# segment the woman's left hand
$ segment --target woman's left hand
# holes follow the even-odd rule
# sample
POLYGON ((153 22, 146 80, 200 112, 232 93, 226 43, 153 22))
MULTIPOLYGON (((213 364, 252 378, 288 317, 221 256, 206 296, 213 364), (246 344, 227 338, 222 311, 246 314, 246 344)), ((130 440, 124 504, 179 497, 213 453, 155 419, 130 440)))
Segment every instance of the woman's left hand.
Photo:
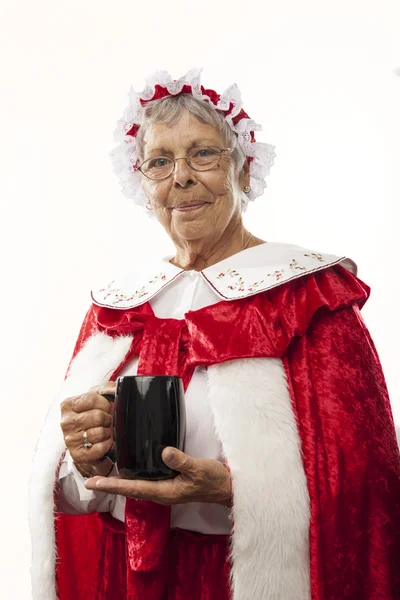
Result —
POLYGON ((194 458, 173 447, 166 447, 162 453, 162 459, 165 464, 179 472, 175 478, 155 481, 126 479, 118 477, 93 477, 84 482, 87 489, 126 496, 138 500, 149 500, 164 505, 169 505, 196 502, 216 503, 231 507, 232 499, 232 491, 230 471, 218 460, 206 458, 194 458))

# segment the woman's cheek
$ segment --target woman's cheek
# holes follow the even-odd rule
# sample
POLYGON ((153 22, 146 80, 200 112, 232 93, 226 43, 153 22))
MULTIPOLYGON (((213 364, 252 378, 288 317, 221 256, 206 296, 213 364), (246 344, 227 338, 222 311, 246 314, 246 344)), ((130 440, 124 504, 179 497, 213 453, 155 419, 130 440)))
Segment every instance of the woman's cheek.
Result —
POLYGON ((217 171, 215 172, 210 172, 208 177, 204 180, 204 184, 213 194, 218 195, 225 195, 227 192, 226 187, 227 177, 227 173, 224 171, 217 171))
POLYGON ((161 207, 167 205, 168 194, 171 186, 162 185, 158 184, 158 185, 151 184, 146 187, 145 191, 146 197, 150 199, 151 203, 157 205, 155 206, 161 207))

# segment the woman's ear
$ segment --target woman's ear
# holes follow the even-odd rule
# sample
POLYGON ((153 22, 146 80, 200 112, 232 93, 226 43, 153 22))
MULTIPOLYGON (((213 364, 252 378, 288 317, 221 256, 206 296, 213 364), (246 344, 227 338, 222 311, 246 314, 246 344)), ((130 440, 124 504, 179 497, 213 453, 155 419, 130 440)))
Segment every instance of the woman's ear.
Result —
POLYGON ((242 190, 245 186, 250 184, 250 165, 248 160, 246 156, 246 158, 242 168, 239 175, 239 183, 242 190))

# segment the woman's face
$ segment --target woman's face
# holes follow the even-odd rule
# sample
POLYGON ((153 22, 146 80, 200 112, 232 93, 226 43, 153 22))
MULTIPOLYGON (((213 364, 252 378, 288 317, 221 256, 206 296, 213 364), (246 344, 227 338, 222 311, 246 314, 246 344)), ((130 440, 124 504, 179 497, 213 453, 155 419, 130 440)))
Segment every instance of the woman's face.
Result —
MULTIPOLYGON (((143 176, 143 186, 148 200, 157 218, 175 243, 180 245, 203 238, 208 243, 220 238, 224 230, 236 220, 241 221, 240 195, 233 196, 225 187, 228 176, 228 165, 232 158, 222 155, 219 166, 207 171, 197 171, 191 168, 185 160, 178 160, 175 164, 175 170, 168 178, 157 181, 151 180, 143 176), (195 200, 203 202, 201 206, 185 211, 179 209, 179 205, 195 200)), ((153 123, 147 130, 144 139, 144 160, 162 155, 174 158, 185 157, 191 147, 214 146, 224 150, 225 145, 221 132, 212 125, 202 123, 193 115, 185 110, 176 124, 172 126, 157 122, 153 123)), ((248 164, 246 160, 244 167, 237 179, 241 190, 249 181, 248 164)))

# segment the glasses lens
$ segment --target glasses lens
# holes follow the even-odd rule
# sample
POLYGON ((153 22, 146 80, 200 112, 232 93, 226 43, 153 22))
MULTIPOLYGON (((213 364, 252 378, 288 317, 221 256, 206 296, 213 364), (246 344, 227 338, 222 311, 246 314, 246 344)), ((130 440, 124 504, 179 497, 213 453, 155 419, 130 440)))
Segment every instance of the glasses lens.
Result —
POLYGON ((148 177, 152 179, 162 179, 168 177, 172 173, 173 169, 174 162, 170 159, 166 157, 158 157, 149 159, 143 163, 141 169, 144 174, 148 177))
MULTIPOLYGON (((218 148, 212 147, 193 148, 188 154, 187 159, 190 165, 197 170, 206 170, 211 169, 217 165, 220 159, 221 152, 218 148)), ((174 169, 174 161, 167 157, 155 157, 144 162, 141 167, 143 174, 152 179, 163 179, 171 175, 174 169)))
POLYGON ((196 148, 191 151, 188 156, 189 162, 197 169, 201 170, 205 170, 210 169, 217 165, 219 161, 221 153, 218 148, 210 147, 204 147, 200 148, 196 148))

